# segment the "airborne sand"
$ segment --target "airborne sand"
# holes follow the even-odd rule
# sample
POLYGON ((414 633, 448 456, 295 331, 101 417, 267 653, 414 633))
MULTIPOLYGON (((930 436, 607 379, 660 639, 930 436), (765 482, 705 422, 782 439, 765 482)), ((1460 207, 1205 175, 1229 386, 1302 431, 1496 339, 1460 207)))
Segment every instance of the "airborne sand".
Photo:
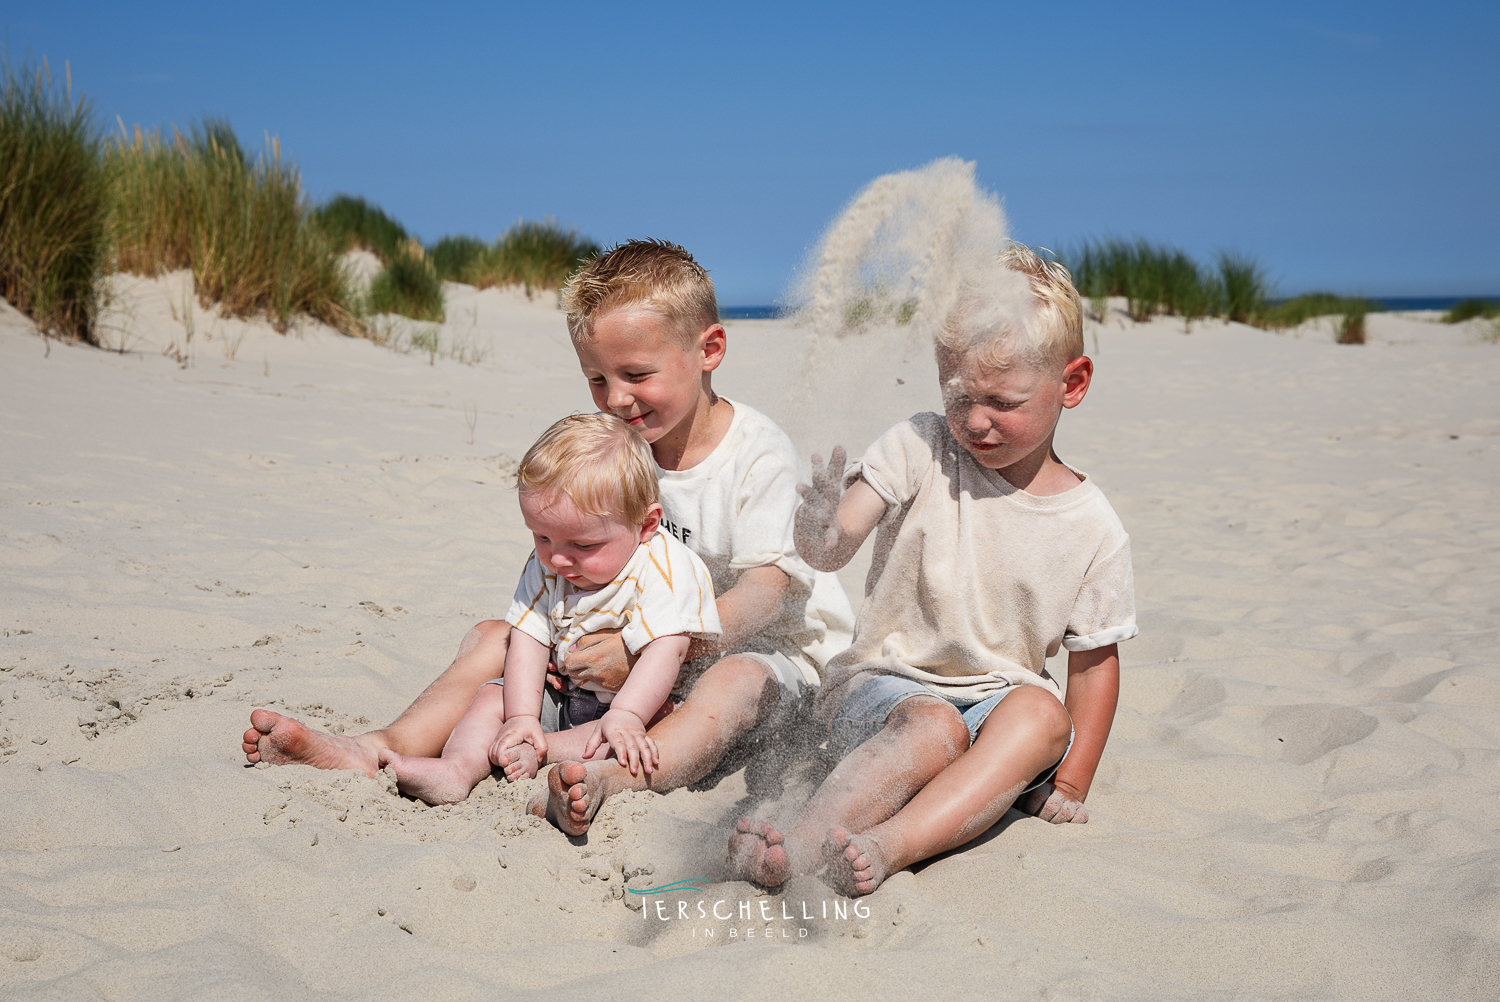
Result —
MULTIPOLYGON (((975 846, 889 880, 858 913, 813 878, 773 894, 718 881, 728 825, 768 781, 734 772, 709 789, 614 799, 586 839, 571 842, 518 810, 527 791, 486 780, 463 806, 430 810, 393 795, 387 782, 296 767, 245 768, 238 744, 252 706, 275 706, 325 728, 355 730, 392 717, 442 667, 473 620, 501 613, 529 544, 506 480, 515 456, 557 415, 590 406, 559 315, 547 302, 451 286, 445 342, 489 353, 473 366, 308 329, 292 337, 195 311, 191 358, 186 356, 181 276, 117 280, 113 324, 128 353, 43 342, 13 310, 0 315, 0 443, 0 993, 9 998, 501 999, 543 989, 635 998, 1486 998, 1500 979, 1500 672, 1494 647, 1500 620, 1500 347, 1423 319, 1371 316, 1369 346, 1334 346, 1325 328, 1282 335, 1214 322, 1089 325, 1099 376, 1084 406, 1064 416, 1058 451, 1106 489, 1133 538, 1142 636, 1122 646, 1123 702, 1084 826, 1057 828, 1013 814, 975 846), (709 886, 666 896, 668 921, 625 890, 699 877, 709 886)), ((806 456, 842 441, 854 455, 882 428, 937 401, 932 361, 899 330, 841 357, 841 407, 809 407, 790 391, 804 334, 778 322, 736 322, 717 388, 782 420, 806 456)), ((805 774, 792 771, 780 806, 790 807, 805 774)), ((858 568, 844 574, 857 603, 858 568)))

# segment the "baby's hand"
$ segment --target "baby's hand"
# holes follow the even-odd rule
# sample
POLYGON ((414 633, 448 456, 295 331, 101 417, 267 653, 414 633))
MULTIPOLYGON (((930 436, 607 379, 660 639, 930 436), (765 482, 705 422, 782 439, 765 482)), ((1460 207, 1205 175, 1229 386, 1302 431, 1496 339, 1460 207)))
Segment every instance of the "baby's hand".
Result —
POLYGON ((620 709, 610 709, 600 719, 598 732, 591 736, 583 754, 586 760, 600 744, 606 741, 619 763, 626 766, 634 776, 641 767, 648 775, 652 773, 659 760, 657 745, 646 733, 644 722, 632 712, 620 709))
POLYGON ((1081 801, 1057 788, 1051 783, 1045 783, 1025 797, 1016 806, 1022 811, 1054 824, 1076 823, 1081 824, 1087 823, 1089 818, 1088 812, 1081 801))
POLYGON ((812 485, 798 484, 797 489, 803 500, 797 511, 795 524, 796 544, 800 550, 806 544, 811 549, 831 549, 837 545, 839 537, 838 510, 843 491, 842 485, 847 459, 845 451, 841 446, 834 446, 826 471, 819 455, 812 455, 812 485))
POLYGON ((539 760, 544 760, 547 747, 546 738, 537 717, 515 716, 506 721, 490 748, 489 755, 491 764, 497 767, 501 767, 500 756, 506 749, 523 743, 532 745, 539 760))

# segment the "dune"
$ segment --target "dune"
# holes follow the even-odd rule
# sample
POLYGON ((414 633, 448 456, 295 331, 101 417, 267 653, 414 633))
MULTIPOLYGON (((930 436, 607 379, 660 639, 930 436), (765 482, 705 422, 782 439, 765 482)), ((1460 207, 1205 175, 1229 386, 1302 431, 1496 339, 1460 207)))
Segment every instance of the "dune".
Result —
MULTIPOLYGON (((448 322, 434 330, 388 317, 382 345, 309 324, 287 335, 196 306, 187 274, 112 279, 104 350, 40 339, 29 320, 0 304, 0 596, 0 991, 7 999, 495 998, 565 991, 606 997, 1483 999, 1500 986, 1500 503, 1500 350, 1474 324, 1449 328, 1423 316, 1371 315, 1366 346, 1336 346, 1325 322, 1278 334, 1218 321, 1129 323, 1116 311, 1086 335, 1099 370, 1087 402, 1063 418, 1058 452, 1104 487, 1132 535, 1142 636, 1122 646, 1123 701, 1083 826, 1054 827, 1013 812, 971 845, 896 876, 858 903, 807 877, 774 892, 722 879, 726 831, 745 810, 789 814, 819 775, 816 761, 786 770, 724 769, 696 789, 613 799, 585 838, 569 840, 520 809, 535 785, 484 781, 465 804, 435 809, 401 798, 386 777, 245 765, 238 743, 252 707, 268 706, 339 733, 390 720, 448 660, 471 622, 501 614, 529 547, 508 479, 518 455, 559 414, 592 408, 552 294, 448 286, 448 322), (632 892, 697 878, 688 889, 652 896, 632 892)), ((838 346, 803 383, 804 336, 781 321, 737 321, 716 387, 782 421, 806 456, 842 442, 853 454, 891 423, 938 403, 931 357, 897 330, 838 346)), ((863 562, 843 572, 857 603, 863 562)))

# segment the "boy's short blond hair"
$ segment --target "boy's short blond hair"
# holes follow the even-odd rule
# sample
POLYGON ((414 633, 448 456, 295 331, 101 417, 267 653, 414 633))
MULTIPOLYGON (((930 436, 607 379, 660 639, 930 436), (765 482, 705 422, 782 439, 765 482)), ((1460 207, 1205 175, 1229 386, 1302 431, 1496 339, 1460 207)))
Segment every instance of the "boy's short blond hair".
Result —
POLYGON ((994 269, 988 275, 965 282, 955 307, 937 336, 944 347, 966 354, 977 351, 984 362, 1004 369, 1018 363, 1059 370, 1084 353, 1081 301, 1066 268, 1058 261, 1045 259, 1026 246, 1012 242, 997 258, 994 269))
POLYGON ((659 312, 667 322, 667 335, 686 348, 692 348, 702 330, 719 322, 715 290, 707 270, 697 263, 689 252, 677 244, 655 239, 633 240, 612 247, 585 264, 565 285, 559 297, 574 343, 592 338, 595 319, 610 310, 628 306, 644 306, 659 312))
POLYGON ((563 493, 580 512, 637 526, 644 523, 649 506, 658 503, 659 493, 656 466, 648 443, 624 421, 606 413, 566 416, 547 429, 523 456, 516 474, 517 489, 522 492, 563 493))

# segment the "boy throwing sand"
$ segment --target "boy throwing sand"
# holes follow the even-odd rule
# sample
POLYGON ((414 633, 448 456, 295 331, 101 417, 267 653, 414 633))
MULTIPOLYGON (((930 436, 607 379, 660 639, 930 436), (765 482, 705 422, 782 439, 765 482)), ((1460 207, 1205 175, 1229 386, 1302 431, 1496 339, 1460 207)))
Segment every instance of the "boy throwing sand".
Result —
POLYGON ((483 684, 438 758, 404 756, 383 748, 378 763, 393 768, 402 791, 433 804, 459 802, 495 767, 502 767, 508 780, 535 776, 541 763, 614 755, 633 772, 655 768, 658 752, 645 727, 666 707, 692 638, 716 638, 720 631, 708 570, 690 550, 659 529, 661 518, 656 472, 649 447, 625 422, 609 414, 566 417, 549 428, 524 456, 516 473, 520 506, 535 543, 505 620, 512 626, 503 677, 483 684), (549 662, 565 668, 569 646, 586 633, 618 629, 635 662, 618 694, 597 686, 577 688, 550 699, 544 684, 549 662))
POLYGON ((967 842, 990 827, 1023 795, 1023 808, 1053 822, 1086 822, 1085 800, 1110 729, 1118 695, 1117 643, 1136 635, 1128 536, 1100 490, 1055 456, 1051 446, 1061 411, 1082 403, 1094 370, 1083 349, 1080 301, 1063 268, 1013 245, 990 273, 967 285, 935 346, 946 415, 920 414, 890 429, 848 470, 837 447, 826 472, 818 458, 796 519, 797 552, 820 571, 843 567, 877 526, 876 547, 853 645, 827 664, 817 712, 830 726, 830 749, 844 756, 785 835, 770 825, 742 819, 728 846, 732 874, 770 887, 826 865, 828 878, 848 895, 869 894, 893 872, 967 842), (1061 645, 1070 651, 1065 702, 1044 663, 1061 645))

